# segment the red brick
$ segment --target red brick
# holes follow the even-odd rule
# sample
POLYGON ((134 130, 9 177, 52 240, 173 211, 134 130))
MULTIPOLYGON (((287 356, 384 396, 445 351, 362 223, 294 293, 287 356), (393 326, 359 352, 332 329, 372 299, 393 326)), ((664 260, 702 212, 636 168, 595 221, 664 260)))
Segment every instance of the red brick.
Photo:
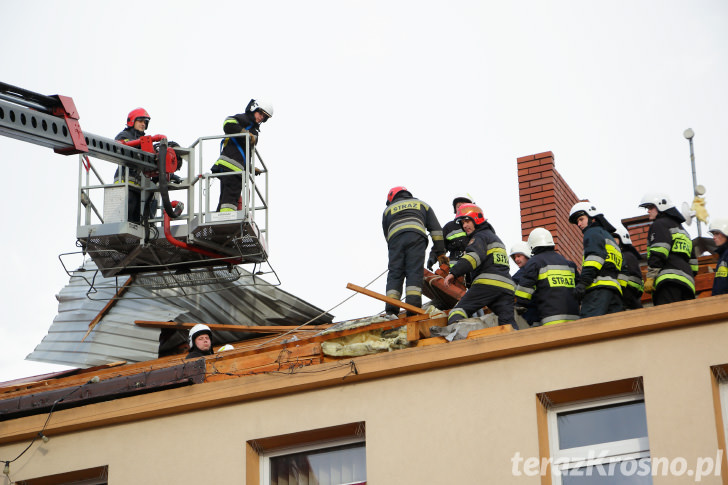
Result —
POLYGON ((554 156, 552 151, 546 151, 548 152, 544 152, 533 155, 535 159, 552 158, 553 160, 554 156))
POLYGON ((528 215, 532 213, 532 209, 528 208, 522 208, 521 211, 521 217, 528 215))
POLYGON ((530 195, 521 195, 520 198, 519 197, 521 203, 531 200, 531 199, 530 195))
POLYGON ((538 192, 542 192, 542 188, 540 187, 532 187, 530 188, 525 188, 519 191, 519 194, 522 196, 530 194, 534 194, 538 192))
POLYGON ((539 165, 539 166, 528 169, 530 173, 540 172, 553 171, 554 167, 554 163, 547 163, 539 165))
POLYGON ((546 205, 547 205, 551 206, 553 201, 553 197, 543 199, 541 198, 529 201, 521 204, 521 208, 534 207, 540 207, 546 205), (551 202, 549 202, 549 199, 551 199, 551 202))
POLYGON ((551 185, 553 189, 553 179, 550 177, 541 177, 537 180, 531 180, 530 182, 531 186, 544 185, 551 185))
POLYGON ((517 158, 517 163, 520 164, 528 161, 535 160, 535 156, 533 155, 528 155, 530 156, 525 156, 517 158))
POLYGON ((520 176, 519 179, 519 183, 523 183, 528 181, 539 180, 542 178, 540 174, 528 174, 530 175, 520 176))

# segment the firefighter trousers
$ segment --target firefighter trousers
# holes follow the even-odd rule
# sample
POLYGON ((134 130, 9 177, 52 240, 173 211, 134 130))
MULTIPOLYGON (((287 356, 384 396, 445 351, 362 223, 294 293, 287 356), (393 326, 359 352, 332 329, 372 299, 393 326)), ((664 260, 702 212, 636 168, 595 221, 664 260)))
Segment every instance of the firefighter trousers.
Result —
POLYGON ((486 306, 497 316, 499 325, 512 325, 514 329, 518 329, 514 316, 514 292, 506 289, 486 284, 473 284, 470 288, 451 311, 448 317, 448 325, 469 317, 480 309, 486 306))
MULTIPOLYGON (((406 281, 405 303, 421 308, 422 304, 422 289, 426 251, 428 243, 427 239, 422 235, 411 231, 407 231, 394 237, 388 244, 388 272, 386 288, 386 296, 397 299, 401 299, 403 285, 406 281)), ((386 313, 395 315, 399 314, 400 308, 393 305, 387 304, 385 308, 386 313)), ((414 313, 408 312, 408 316, 414 313)))

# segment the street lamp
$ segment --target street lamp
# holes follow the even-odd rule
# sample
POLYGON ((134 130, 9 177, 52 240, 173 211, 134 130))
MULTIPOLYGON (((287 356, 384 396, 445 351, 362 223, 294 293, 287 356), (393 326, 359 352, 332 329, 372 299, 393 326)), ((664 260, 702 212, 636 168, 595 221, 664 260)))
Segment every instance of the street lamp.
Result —
MULTIPOLYGON (((700 197, 705 194, 705 187, 697 184, 694 153, 693 146, 693 139, 695 135, 694 131, 690 127, 683 132, 683 136, 689 141, 690 151, 690 155, 692 171, 692 176, 694 193, 694 197, 700 197)), ((702 236, 701 232, 700 219, 697 219, 698 236, 701 237, 702 236)))

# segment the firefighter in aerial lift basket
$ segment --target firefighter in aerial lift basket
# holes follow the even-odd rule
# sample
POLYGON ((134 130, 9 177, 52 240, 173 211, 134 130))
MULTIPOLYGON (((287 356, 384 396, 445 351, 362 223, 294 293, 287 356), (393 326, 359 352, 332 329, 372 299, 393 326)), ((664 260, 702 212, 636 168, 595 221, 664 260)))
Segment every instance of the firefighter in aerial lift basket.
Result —
MULTIPOLYGON (((246 137, 228 137, 221 140, 220 156, 211 169, 212 173, 221 173, 240 172, 241 176, 228 176, 220 177, 221 191, 217 211, 222 212, 241 210, 240 202, 242 187, 242 174, 246 169, 250 153, 246 152, 246 137)), ((246 108, 244 113, 237 114, 226 118, 223 125, 224 133, 230 135, 234 134, 249 133, 249 146, 251 153, 256 144, 261 124, 273 116, 273 105, 267 101, 251 99, 246 108)), ((258 168, 255 175, 259 173, 258 168)))

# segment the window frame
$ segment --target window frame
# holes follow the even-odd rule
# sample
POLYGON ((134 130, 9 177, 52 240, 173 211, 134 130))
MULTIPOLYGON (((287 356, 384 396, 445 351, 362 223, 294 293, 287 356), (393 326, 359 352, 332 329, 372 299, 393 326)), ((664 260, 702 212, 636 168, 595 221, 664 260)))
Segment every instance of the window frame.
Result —
POLYGON ((563 449, 559 447, 558 424, 558 415, 565 412, 585 410, 599 407, 645 401, 643 393, 631 393, 620 395, 556 405, 547 410, 548 439, 551 459, 551 474, 554 485, 562 485, 561 471, 632 460, 638 460, 650 457, 649 436, 563 449), (607 455, 601 456, 604 450, 610 451, 607 455))

